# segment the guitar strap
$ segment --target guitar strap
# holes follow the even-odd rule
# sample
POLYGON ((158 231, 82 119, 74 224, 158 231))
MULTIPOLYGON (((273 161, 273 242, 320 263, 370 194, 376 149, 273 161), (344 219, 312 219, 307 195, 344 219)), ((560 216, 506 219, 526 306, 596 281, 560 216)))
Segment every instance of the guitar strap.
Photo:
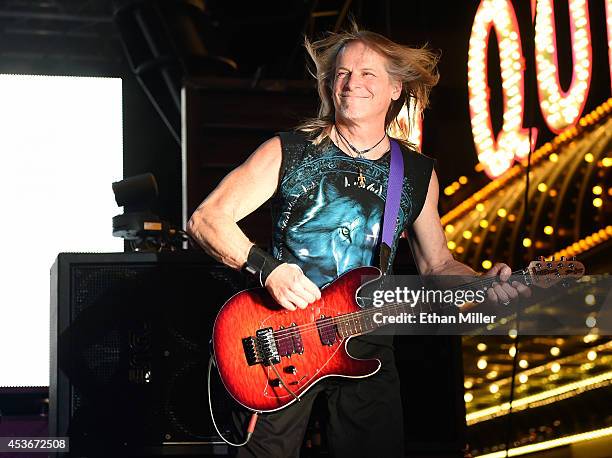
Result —
POLYGON ((391 147, 391 153, 389 174, 383 219, 383 224, 382 239, 379 251, 380 255, 380 268, 385 275, 389 267, 389 258, 391 254, 391 248, 393 245, 399 211, 400 203, 404 174, 403 156, 398 142, 394 139, 390 139, 391 147))

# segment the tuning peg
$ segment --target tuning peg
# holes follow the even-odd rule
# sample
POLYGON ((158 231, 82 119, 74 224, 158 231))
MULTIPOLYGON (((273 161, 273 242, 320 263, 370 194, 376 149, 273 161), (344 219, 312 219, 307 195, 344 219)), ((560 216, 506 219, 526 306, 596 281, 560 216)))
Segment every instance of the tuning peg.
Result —
POLYGON ((571 260, 574 261, 576 261, 576 256, 572 256, 571 260))
POLYGON ((565 256, 561 256, 560 259, 560 261, 565 261, 565 256))
POLYGON ((538 259, 539 261, 543 262, 545 261, 545 257, 543 256, 539 256, 538 259))

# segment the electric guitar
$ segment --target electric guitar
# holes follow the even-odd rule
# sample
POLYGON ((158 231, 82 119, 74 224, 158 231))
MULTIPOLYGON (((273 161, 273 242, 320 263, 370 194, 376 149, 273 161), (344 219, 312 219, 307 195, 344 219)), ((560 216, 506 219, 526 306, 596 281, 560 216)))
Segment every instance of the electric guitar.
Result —
MULTIPOLYGON (((265 288, 256 288, 237 293, 224 304, 215 320, 212 340, 215 361, 221 378, 227 390, 236 401, 254 412, 270 412, 279 410, 297 401, 311 387, 320 380, 332 376, 355 378, 367 377, 377 372, 382 365, 378 359, 355 359, 347 352, 347 343, 352 337, 370 332, 381 326, 374 318, 374 313, 397 314, 399 304, 390 304, 382 307, 361 309, 357 301, 360 289, 381 277, 381 271, 375 267, 359 267, 346 272, 321 290, 321 298, 306 308, 288 311, 275 302, 265 288), (363 278, 373 279, 364 282, 363 278)), ((523 277, 525 284, 548 287, 567 277, 579 278, 584 274, 584 265, 574 260, 541 260, 530 262, 528 268, 512 273, 523 277)), ((475 281, 462 287, 487 288, 495 281, 497 277, 478 277, 475 281)))

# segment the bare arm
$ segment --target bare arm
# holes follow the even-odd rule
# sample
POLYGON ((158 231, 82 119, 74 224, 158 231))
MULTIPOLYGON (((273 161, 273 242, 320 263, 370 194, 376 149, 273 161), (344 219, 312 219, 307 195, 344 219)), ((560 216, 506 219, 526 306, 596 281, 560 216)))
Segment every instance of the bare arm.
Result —
POLYGON ((413 224, 413 230, 408 232, 408 238, 418 270, 423 275, 478 275, 475 271, 466 265, 454 259, 448 248, 446 239, 437 208, 439 192, 439 186, 436 174, 433 170, 425 202, 421 212, 413 224))
POLYGON ((235 269, 240 269, 245 264, 250 249, 253 244, 236 223, 265 203, 274 193, 278 183, 281 160, 281 145, 279 137, 274 137, 264 143, 242 164, 227 175, 213 191, 198 207, 191 217, 187 225, 187 231, 211 256, 235 269))
MULTIPOLYGON (((282 157, 282 149, 279 137, 274 137, 264 143, 241 165, 228 174, 206 199, 198 207, 191 217, 187 225, 187 231, 205 251, 219 261, 237 270, 241 269, 247 261, 248 255, 253 244, 236 223, 261 206, 274 194, 278 183, 282 157)), ((320 298, 320 292, 316 285, 306 277, 298 266, 285 263, 274 269, 267 279, 265 285, 278 304, 292 311, 297 307, 304 308, 309 304, 320 298)))
MULTIPOLYGON (((439 192, 439 184, 434 170, 429 185, 426 200, 421 212, 413 224, 413 230, 409 231, 408 238, 419 272, 423 275, 452 275, 475 276, 480 275, 468 266, 454 259, 447 245, 446 239, 437 208, 439 192)), ((530 294, 529 288, 517 282, 511 284, 505 283, 511 275, 510 267, 502 263, 496 263, 484 276, 499 276, 502 283, 494 283, 494 287, 487 290, 487 294, 492 301, 506 302, 517 297, 519 293, 526 296, 530 294)))

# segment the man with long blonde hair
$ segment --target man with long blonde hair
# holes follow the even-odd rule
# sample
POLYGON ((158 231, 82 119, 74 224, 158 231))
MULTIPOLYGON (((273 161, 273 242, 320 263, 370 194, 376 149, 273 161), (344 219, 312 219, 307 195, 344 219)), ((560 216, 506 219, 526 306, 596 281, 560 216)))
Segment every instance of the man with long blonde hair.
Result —
MULTIPOLYGON (((320 298, 320 288, 351 268, 377 264, 383 212, 390 166, 391 130, 402 107, 412 102, 417 108, 416 117, 427 105, 429 92, 439 79, 436 70, 437 55, 424 48, 413 48, 395 43, 379 34, 354 28, 349 31, 330 35, 319 41, 304 43, 312 61, 321 103, 317 118, 306 121, 293 132, 282 133, 265 142, 241 165, 230 173, 193 213, 187 230, 210 255, 236 269, 246 268, 257 277, 279 304, 289 310, 303 309, 320 298), (235 223, 272 199, 274 229, 271 255, 255 246, 235 223)), ((391 336, 365 336, 350 339, 348 351, 357 358, 379 358, 383 366, 374 376, 362 379, 326 379, 315 385, 296 403, 283 410, 261 417, 251 441, 238 451, 239 456, 286 457, 298 455, 314 399, 318 393, 325 392, 329 408, 327 435, 332 456, 403 457, 403 424, 398 372, 395 366, 391 336)), ((407 142, 401 140, 404 174, 398 218, 393 245, 385 269, 392 263, 400 234, 405 230, 420 274, 478 275, 472 269, 454 259, 448 249, 438 213, 438 184, 432 159, 418 152, 407 142)), ((511 272, 509 266, 499 263, 485 275, 500 276, 501 282, 487 291, 491 300, 507 303, 525 290, 522 285, 505 283, 511 272)), ((238 425, 247 420, 246 414, 237 414, 238 425)))

